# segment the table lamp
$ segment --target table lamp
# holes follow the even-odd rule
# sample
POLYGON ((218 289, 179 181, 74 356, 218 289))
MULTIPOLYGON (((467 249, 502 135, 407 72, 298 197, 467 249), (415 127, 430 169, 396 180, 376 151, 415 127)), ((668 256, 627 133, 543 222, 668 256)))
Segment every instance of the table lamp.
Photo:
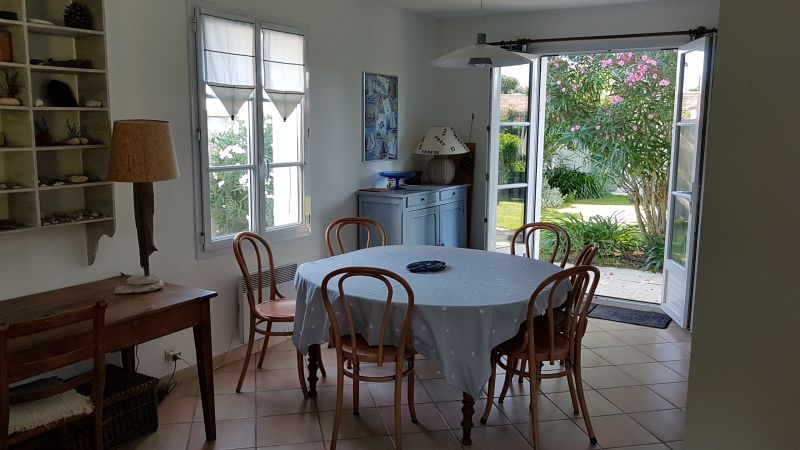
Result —
POLYGON ((149 257, 156 249, 153 239, 153 225, 154 203, 153 182, 176 179, 179 175, 169 122, 154 120, 133 119, 115 121, 113 126, 108 179, 112 181, 133 183, 134 214, 138 240, 140 264, 145 275, 128 278, 128 285, 118 287, 116 293, 126 293, 147 292, 160 289, 164 284, 159 277, 150 274, 149 257))
POLYGON ((465 145, 458 137, 454 130, 450 127, 437 126, 430 128, 420 141, 414 154, 433 155, 427 166, 426 173, 428 178, 432 183, 445 185, 451 183, 455 175, 455 163, 447 156, 468 153, 469 149, 465 145))

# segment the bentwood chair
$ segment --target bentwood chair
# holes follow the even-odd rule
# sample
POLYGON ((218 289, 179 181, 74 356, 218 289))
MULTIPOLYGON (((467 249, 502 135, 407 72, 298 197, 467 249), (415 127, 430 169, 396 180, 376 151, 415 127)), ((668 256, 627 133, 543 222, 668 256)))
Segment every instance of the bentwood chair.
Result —
POLYGON ((335 256, 337 253, 332 241, 332 233, 334 233, 339 254, 346 252, 341 238, 341 232, 347 225, 355 225, 358 232, 363 228, 365 230, 366 238, 366 247, 372 247, 372 233, 374 228, 381 239, 381 246, 387 245, 388 239, 385 231, 379 222, 368 218, 356 217, 345 217, 333 221, 327 228, 325 232, 326 244, 330 256, 335 256))
MULTIPOLYGON (((267 347, 271 336, 291 336, 293 331, 272 331, 273 323, 294 323, 295 311, 295 300, 286 298, 278 290, 275 278, 273 254, 269 245, 265 239, 256 233, 245 231, 236 235, 233 242, 233 250, 244 279, 250 312, 249 334, 247 351, 237 387, 236 392, 240 392, 249 364, 253 349, 256 333, 264 336, 257 367, 262 367, 267 347), (255 253, 256 263, 256 272, 251 272, 244 254, 244 247, 250 243, 255 253), (264 262, 261 251, 265 252, 268 271, 264 277, 264 262), (264 329, 258 327, 264 324, 264 329), (263 292, 267 287, 268 293, 263 292)), ((307 388, 304 375, 304 366, 303 355, 298 349, 297 354, 297 364, 299 380, 303 393, 307 396, 307 388)), ((321 375, 326 376, 324 367, 320 364, 321 375)))
POLYGON ((535 252, 534 245, 536 232, 548 232, 554 234, 552 252, 549 257, 549 263, 557 264, 563 268, 566 266, 571 250, 571 243, 570 238, 566 230, 559 226, 551 223, 541 222, 533 222, 524 225, 515 231, 511 239, 511 254, 516 256, 516 247, 519 238, 525 249, 524 255, 529 258, 532 258, 535 252), (559 249, 563 248, 563 254, 558 261, 559 249))
POLYGON ((417 423, 414 402, 414 360, 415 354, 411 329, 414 306, 414 293, 404 278, 386 269, 363 267, 345 267, 329 273, 323 280, 321 289, 323 300, 331 326, 331 332, 337 356, 337 391, 335 416, 330 446, 330 450, 335 450, 341 419, 343 404, 344 375, 353 380, 353 415, 359 415, 359 382, 394 382, 394 409, 395 449, 402 450, 401 419, 401 391, 403 378, 408 377, 407 387, 408 406, 412 422, 417 423), (365 337, 359 333, 354 322, 350 301, 345 293, 345 284, 348 280, 356 278, 371 278, 377 281, 377 285, 384 284, 387 294, 377 339, 377 345, 370 345, 365 337), (405 309, 396 346, 385 343, 387 328, 391 330, 391 313, 393 308, 405 309), (393 283, 397 283, 406 292, 407 304, 402 306, 395 304, 393 283), (361 363, 373 363, 377 366, 375 375, 365 375, 361 373, 361 363), (328 287, 329 283, 335 283, 339 294, 335 299, 331 298, 328 287), (380 369, 386 363, 391 363, 393 367, 385 370, 386 374, 381 374, 380 369), (352 361, 352 370, 345 369, 345 361, 352 361))
POLYGON ((0 449, 5 450, 10 446, 27 440, 42 433, 74 423, 81 419, 92 416, 92 444, 95 449, 103 449, 102 423, 106 357, 103 337, 105 325, 106 301, 101 301, 91 306, 27 322, 10 324, 0 324, 0 449), (42 373, 64 367, 76 360, 89 359, 93 361, 92 369, 66 380, 55 378, 43 379, 12 388, 8 387, 15 374, 8 366, 12 356, 9 350, 9 342, 35 339, 39 336, 58 337, 58 341, 53 345, 64 351, 54 351, 52 355, 45 356, 37 354, 27 355, 23 351, 13 354, 13 359, 28 367, 36 367, 42 373), (75 388, 90 386, 90 396, 81 395, 75 388))
POLYGON ((593 261, 599 250, 598 244, 591 243, 586 245, 578 255, 574 263, 574 266, 592 265, 593 261))
MULTIPOLYGON (((576 266, 559 272, 545 279, 534 291, 529 300, 526 322, 522 324, 517 335, 495 347, 491 353, 492 374, 488 386, 488 399, 494 398, 497 365, 506 370, 506 384, 515 374, 529 378, 531 396, 532 434, 535 448, 540 449, 537 396, 541 379, 566 377, 575 414, 582 413, 591 445, 597 442, 586 405, 583 389, 581 370, 581 342, 588 324, 588 314, 600 276, 599 270, 593 266, 576 266), (566 328, 559 331, 552 312, 557 308, 556 300, 563 287, 569 288, 565 302, 568 319, 566 328), (547 325, 538 328, 535 314, 534 303, 541 296, 547 297, 547 325), (559 360, 561 364, 556 371, 542 372, 544 362, 554 364, 559 360), (518 368, 517 361, 527 362, 528 370, 518 368)), ((493 401, 488 401, 480 422, 485 424, 491 411, 493 401)))

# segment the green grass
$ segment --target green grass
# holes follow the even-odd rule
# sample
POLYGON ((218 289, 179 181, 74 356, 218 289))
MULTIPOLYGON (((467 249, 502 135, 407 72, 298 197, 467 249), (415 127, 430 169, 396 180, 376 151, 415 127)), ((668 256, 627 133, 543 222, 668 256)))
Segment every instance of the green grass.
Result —
MULTIPOLYGON (((502 201, 498 203, 497 212, 497 218, 496 227, 509 230, 515 230, 523 225, 524 215, 524 202, 502 201)), ((549 222, 555 222, 561 218, 566 217, 566 214, 560 212, 556 209, 552 208, 543 208, 542 213, 542 221, 549 222)))
POLYGON ((601 198, 593 199, 576 199, 571 203, 575 204, 598 205, 631 205, 629 198, 625 195, 616 195, 610 194, 601 198))

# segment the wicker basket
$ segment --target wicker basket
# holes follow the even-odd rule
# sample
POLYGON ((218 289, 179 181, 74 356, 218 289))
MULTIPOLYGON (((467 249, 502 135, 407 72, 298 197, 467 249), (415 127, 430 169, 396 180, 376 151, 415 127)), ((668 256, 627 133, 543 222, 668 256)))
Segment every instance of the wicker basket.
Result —
MULTIPOLYGON (((104 396, 103 427, 104 448, 109 449, 119 447, 136 439, 156 431, 158 427, 156 388, 159 382, 156 378, 129 371, 113 365, 107 365, 106 370, 106 380, 104 396)), ((81 428, 86 429, 87 424, 85 423, 72 430, 67 449, 83 450, 92 448, 90 434, 82 432, 81 428)), ((87 391, 82 393, 89 395, 87 391)))

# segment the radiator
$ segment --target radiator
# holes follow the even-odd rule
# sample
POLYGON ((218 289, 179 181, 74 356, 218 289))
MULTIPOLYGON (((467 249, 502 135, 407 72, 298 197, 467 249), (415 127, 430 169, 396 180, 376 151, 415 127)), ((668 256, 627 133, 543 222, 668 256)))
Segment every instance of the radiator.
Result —
MULTIPOLYGON (((292 263, 283 266, 275 267, 275 281, 280 292, 287 297, 294 297, 293 281, 297 268, 297 263, 292 263)), ((245 280, 242 276, 239 283, 240 285, 240 290, 238 302, 238 307, 240 319, 240 331, 243 343, 247 343, 249 336, 250 310, 248 301, 245 280)), ((254 272, 249 275, 251 283, 257 294, 258 280, 260 276, 263 283, 263 295, 268 297, 270 283, 268 270, 265 270, 260 273, 254 272)), ((292 323, 274 323, 272 331, 292 330, 292 323)), ((259 339, 263 336, 257 333, 255 338, 259 339)))

